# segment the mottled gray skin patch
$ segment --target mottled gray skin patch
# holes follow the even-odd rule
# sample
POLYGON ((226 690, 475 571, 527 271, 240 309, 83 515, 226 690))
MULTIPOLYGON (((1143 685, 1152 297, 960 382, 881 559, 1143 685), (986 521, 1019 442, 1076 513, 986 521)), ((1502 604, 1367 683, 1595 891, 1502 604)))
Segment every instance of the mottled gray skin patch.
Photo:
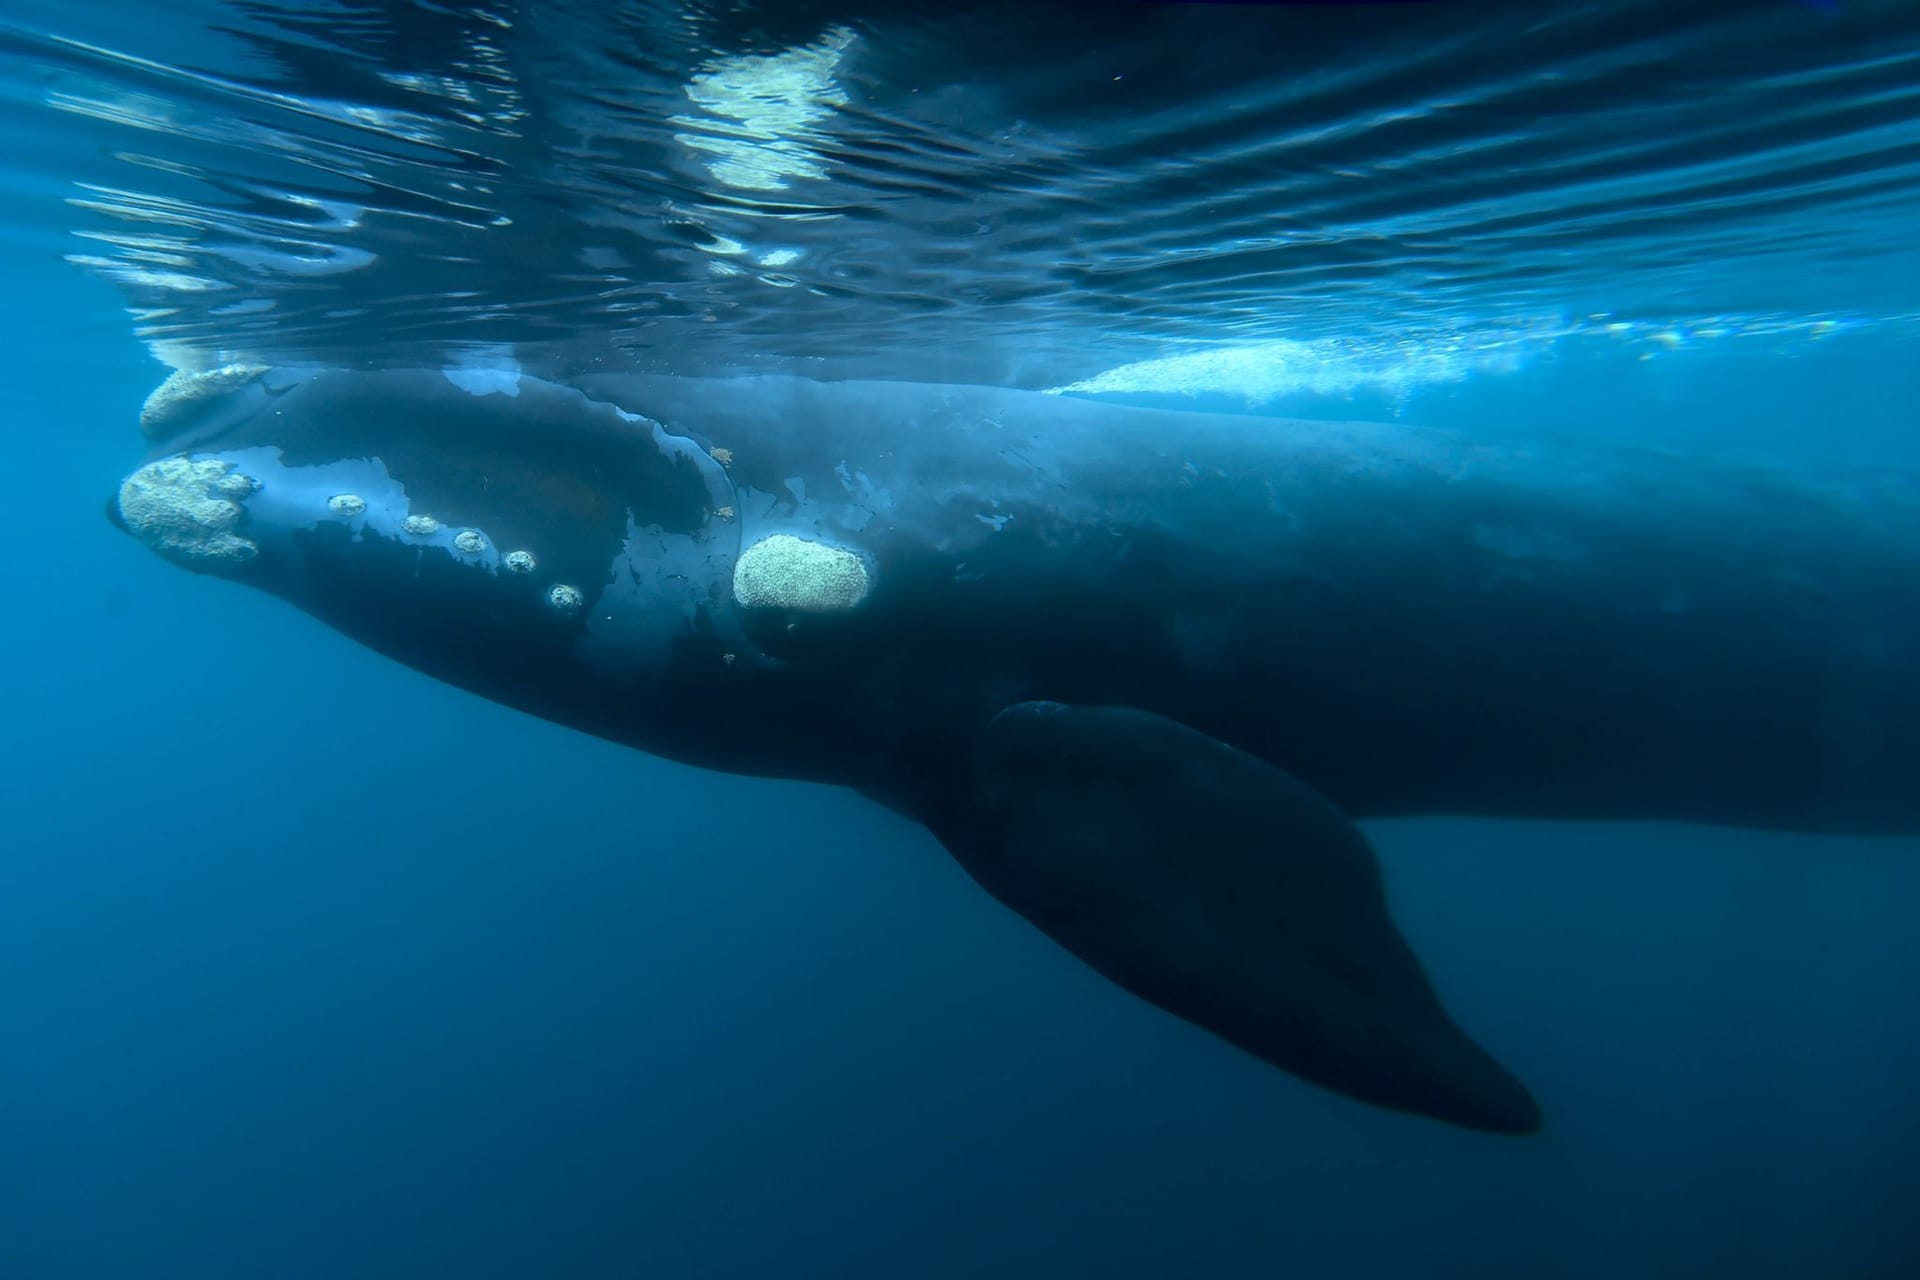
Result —
POLYGON ((622 548, 611 567, 611 582, 600 592, 579 650, 603 675, 627 688, 671 670, 670 655, 675 645, 694 631, 704 612, 726 609, 723 584, 728 582, 734 542, 730 524, 719 534, 712 524, 692 535, 672 533, 656 525, 640 525, 630 515, 622 548))

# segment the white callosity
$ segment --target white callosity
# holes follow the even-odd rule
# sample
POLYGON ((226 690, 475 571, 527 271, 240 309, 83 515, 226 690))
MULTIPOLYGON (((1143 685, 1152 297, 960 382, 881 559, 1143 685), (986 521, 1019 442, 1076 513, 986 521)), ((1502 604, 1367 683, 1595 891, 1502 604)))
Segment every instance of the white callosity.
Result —
POLYGON ((477 554, 486 550, 486 539, 478 530, 466 529, 454 536, 453 545, 456 550, 464 554, 477 554))
POLYGON ((234 531, 243 512, 239 502, 258 487, 252 478, 237 471, 231 462, 177 456, 145 465, 122 482, 118 497, 119 513, 127 528, 156 551, 186 563, 211 567, 244 563, 258 555, 257 544, 234 531))
POLYGON ((432 516, 423 514, 413 514, 406 517, 402 524, 404 531, 410 534, 426 536, 436 533, 440 528, 440 522, 432 516))
POLYGON ((536 567, 536 559, 530 552, 523 550, 515 550, 507 554, 504 558, 505 567, 511 572, 518 574, 531 574, 536 567))
POLYGON ((740 554, 734 569, 733 594, 742 607, 784 609, 812 612, 842 611, 854 608, 866 597, 869 587, 868 573, 861 557, 848 550, 786 534, 773 534, 757 542, 740 554))
POLYGON ((550 590, 547 597, 550 605, 560 612, 570 614, 579 610, 584 602, 582 594, 576 587, 566 584, 556 584, 550 590))
POLYGON ((267 371, 267 365, 235 363, 200 371, 175 371, 150 393, 143 405, 140 417, 141 431, 150 436, 159 435, 198 406, 252 381, 267 371))
POLYGON ((328 499, 329 509, 338 515, 350 518, 360 516, 367 511, 367 502, 356 494, 347 493, 334 495, 328 499))

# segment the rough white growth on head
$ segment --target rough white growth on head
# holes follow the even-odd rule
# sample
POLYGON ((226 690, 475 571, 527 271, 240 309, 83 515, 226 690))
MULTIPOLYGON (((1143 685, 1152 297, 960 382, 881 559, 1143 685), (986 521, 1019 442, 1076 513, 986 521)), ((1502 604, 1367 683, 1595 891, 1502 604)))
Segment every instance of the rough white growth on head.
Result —
POLYGON ((403 523, 403 528, 406 533, 425 536, 439 531, 440 525, 439 521, 430 515, 420 514, 407 516, 403 523))
POLYGON ((253 478, 237 473, 232 463, 213 459, 193 460, 183 455, 148 464, 124 479, 118 495, 119 514, 128 529, 155 550, 185 563, 211 566, 244 563, 258 554, 256 543, 232 531, 243 511, 235 499, 251 493, 257 486, 253 478))
POLYGON ((584 602, 581 592, 576 588, 567 584, 555 584, 548 593, 548 601, 550 605, 561 612, 570 614, 579 610, 584 602))
POLYGON ((235 471, 230 471, 211 482, 209 489, 214 493, 236 501, 246 498, 259 489, 259 483, 254 477, 235 471))
POLYGON ((268 370, 266 365, 235 363, 201 371, 176 370, 150 393, 143 405, 140 417, 141 430, 149 436, 161 434, 196 407, 250 382, 268 370))
POLYGON ((748 608, 775 608, 815 612, 845 610, 859 605, 869 590, 868 572, 859 556, 847 550, 785 534, 773 534, 755 543, 739 556, 734 570, 733 591, 737 603, 748 608))
POLYGON ((515 550, 507 554, 504 558, 504 564, 509 571, 518 574, 529 574, 533 572, 537 563, 535 558, 530 552, 523 550, 515 550))
POLYGON ((358 495, 346 493, 332 496, 328 500, 328 507, 336 514, 350 518, 364 514, 367 508, 365 500, 358 495))
POLYGON ((486 547, 486 539, 476 530, 468 529, 462 531, 453 538, 453 545, 457 551, 468 554, 475 554, 484 551, 486 547))

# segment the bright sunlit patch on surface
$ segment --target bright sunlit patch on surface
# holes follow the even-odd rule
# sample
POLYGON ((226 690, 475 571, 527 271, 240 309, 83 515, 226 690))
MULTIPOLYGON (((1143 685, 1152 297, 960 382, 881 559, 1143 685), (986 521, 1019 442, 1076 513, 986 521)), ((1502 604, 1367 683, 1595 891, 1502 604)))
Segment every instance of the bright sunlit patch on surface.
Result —
POLYGON ((1643 361, 1737 339, 1773 339, 1789 344, 1832 339, 1876 327, 1909 328, 1917 321, 1915 316, 1869 317, 1834 313, 1810 315, 1761 314, 1721 314, 1677 320, 1625 320, 1603 315, 1591 317, 1589 330, 1636 351, 1643 361))
POLYGON ((148 339, 146 345, 154 359, 173 371, 188 373, 196 373, 215 370, 224 365, 252 363, 244 353, 220 348, 209 349, 189 342, 157 337, 148 339))
POLYGON ((1552 350, 1601 347, 1625 351, 1643 360, 1733 347, 1742 339, 1791 344, 1826 340, 1885 324, 1912 325, 1915 317, 1864 317, 1834 314, 1727 313, 1678 319, 1623 319, 1606 312, 1582 317, 1394 339, 1354 338, 1273 341, 1124 364, 1089 378, 1048 389, 1048 394, 1236 396, 1255 406, 1304 397, 1340 399, 1377 395, 1396 401, 1428 387, 1461 383, 1471 378, 1515 374, 1552 350))
POLYGON ((1401 396, 1426 385, 1459 382, 1473 375, 1515 372, 1560 336, 1559 325, 1538 328, 1446 335, 1400 341, 1326 339, 1280 340, 1126 364, 1084 380, 1048 389, 1050 394, 1232 394, 1258 405, 1300 395, 1339 397, 1367 393, 1401 396))
MULTIPOLYGON (((1050 6, 873 10, 834 26, 775 4, 770 22, 734 21, 728 5, 568 6, 513 27, 473 6, 376 6, 351 21, 287 5, 205 0, 136 40, 97 7, 19 0, 0 25, 0 95, 18 115, 10 225, 124 293, 140 337, 302 363, 442 365, 466 341, 510 343, 526 359, 568 367, 581 351, 683 373, 742 369, 1033 386, 1139 385, 1330 412, 1391 414, 1423 395, 1442 400, 1480 376, 1508 384, 1598 352, 1662 368, 1728 349, 1716 318, 1735 311, 1849 315, 1891 337, 1920 331, 1911 313, 1920 26, 1895 4, 1840 6, 1845 21, 1807 20, 1806 5, 1735 6, 1709 21, 1669 21, 1655 0, 1626 0, 1633 22, 1571 4, 1537 27, 1435 6, 1304 5, 1270 44, 1268 6, 1123 6, 1060 48, 1050 6), (1549 356, 1531 331, 1497 351, 1483 334, 1568 316, 1549 356), (1685 75, 1639 80, 1650 48, 1685 75), (1178 36, 1183 57, 1143 77, 1178 36)), ((1789 351, 1819 335, 1780 334, 1789 351)))
POLYGON ((825 162, 808 143, 822 136, 820 124, 848 99, 833 78, 842 57, 855 38, 849 30, 835 29, 813 44, 774 55, 720 59, 693 78, 685 93, 701 114, 675 117, 673 122, 689 131, 676 134, 677 141, 699 154, 714 179, 727 187, 753 191, 784 191, 792 180, 825 178, 825 162))

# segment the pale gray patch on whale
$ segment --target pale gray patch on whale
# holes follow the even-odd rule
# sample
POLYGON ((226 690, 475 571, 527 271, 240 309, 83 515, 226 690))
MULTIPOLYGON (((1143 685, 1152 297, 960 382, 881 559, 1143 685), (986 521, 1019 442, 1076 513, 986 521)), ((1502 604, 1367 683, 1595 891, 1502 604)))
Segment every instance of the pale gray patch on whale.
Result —
MULTIPOLYGON (((776 494, 743 486, 736 489, 736 503, 741 519, 747 523, 769 517, 777 507, 783 505, 776 494)), ((793 504, 786 504, 790 514, 793 504)))
POLYGON ((604 677, 629 688, 646 675, 670 671, 673 645, 692 633, 703 608, 724 608, 719 585, 732 582, 732 538, 704 530, 693 536, 669 532, 656 525, 640 526, 629 512, 626 536, 610 568, 611 581, 589 605, 586 634, 578 643, 579 654, 604 677))
POLYGON ((835 466, 835 474, 844 489, 860 499, 860 505, 875 513, 891 512, 896 505, 894 496, 890 490, 874 483, 864 470, 853 470, 846 461, 842 460, 835 466))
POLYGON ((839 535, 861 533, 873 522, 877 513, 871 508, 856 502, 808 501, 804 497, 806 486, 799 477, 790 477, 781 484, 796 495, 796 501, 785 501, 777 494, 745 487, 737 488, 737 503, 745 528, 746 542, 752 542, 774 534, 788 533, 812 542, 835 543, 839 535))
POLYGON ((452 385, 475 396, 502 394, 516 398, 520 392, 521 371, 516 368, 465 366, 442 369, 443 375, 452 385))

